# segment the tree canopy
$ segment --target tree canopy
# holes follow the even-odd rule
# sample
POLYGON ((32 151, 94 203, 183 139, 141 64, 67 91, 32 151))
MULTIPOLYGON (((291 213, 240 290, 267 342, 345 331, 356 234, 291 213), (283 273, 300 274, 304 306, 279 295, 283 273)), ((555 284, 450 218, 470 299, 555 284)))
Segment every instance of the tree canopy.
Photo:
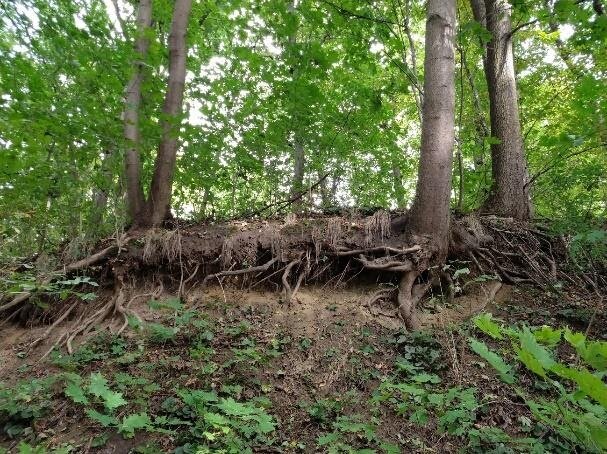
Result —
MULTIPOLYGON (((289 198, 294 176, 294 150, 300 146, 305 154, 302 188, 315 187, 303 196, 304 209, 312 212, 333 207, 409 208, 414 197, 421 136, 421 108, 423 103, 425 3, 417 0, 354 1, 346 0, 311 0, 211 1, 195 1, 187 29, 187 74, 171 206, 174 216, 195 221, 246 216, 274 202, 289 198)), ((129 225, 125 194, 124 155, 129 146, 123 136, 125 91, 138 57, 135 50, 137 3, 123 0, 3 0, 0 27, 0 125, 0 203, 3 255, 38 253, 68 241, 85 250, 98 238, 129 225)), ((512 1, 511 29, 524 149, 535 216, 557 220, 559 225, 585 228, 605 216, 607 208, 607 98, 607 15, 591 1, 512 1)), ((490 146, 500 139, 491 136, 487 87, 483 72, 483 52, 492 35, 474 16, 467 0, 457 4, 456 55, 456 154, 450 205, 464 212, 480 208, 492 186, 490 146)), ((153 0, 152 25, 144 31, 150 45, 141 66, 144 73, 139 121, 143 188, 147 195, 161 134, 162 110, 168 75, 168 44, 173 6, 170 0, 153 0)))

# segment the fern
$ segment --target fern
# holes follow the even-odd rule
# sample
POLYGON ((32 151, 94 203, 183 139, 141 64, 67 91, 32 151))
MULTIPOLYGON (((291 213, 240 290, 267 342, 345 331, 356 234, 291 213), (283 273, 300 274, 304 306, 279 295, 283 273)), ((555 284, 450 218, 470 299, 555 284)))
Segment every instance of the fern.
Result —
POLYGON ((502 327, 493 321, 491 313, 484 313, 476 316, 473 321, 477 328, 494 339, 499 340, 503 339, 502 331, 502 327))
POLYGON ((505 362, 498 354, 490 350, 489 349, 486 344, 473 338, 469 338, 470 348, 477 354, 487 361, 499 374, 501 380, 508 384, 511 384, 515 382, 515 378, 512 372, 512 367, 505 362))

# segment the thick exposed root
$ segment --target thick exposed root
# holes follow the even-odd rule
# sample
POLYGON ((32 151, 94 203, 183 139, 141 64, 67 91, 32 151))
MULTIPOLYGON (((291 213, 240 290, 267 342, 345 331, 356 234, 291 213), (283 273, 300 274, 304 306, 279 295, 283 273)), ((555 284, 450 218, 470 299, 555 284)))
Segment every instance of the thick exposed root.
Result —
MULTIPOLYGON (((291 304, 292 297, 294 293, 290 285, 289 280, 289 276, 293 267, 301 263, 301 259, 297 259, 291 261, 286 267, 281 279, 282 281, 284 293, 284 301, 287 305, 291 304)), ((298 289, 299 285, 295 288, 298 289)))
POLYGON ((407 328, 412 331, 420 330, 421 326, 417 313, 417 304, 423 297, 430 287, 430 283, 415 284, 419 274, 417 271, 408 271, 402 274, 399 284, 398 296, 397 296, 399 311, 407 328))

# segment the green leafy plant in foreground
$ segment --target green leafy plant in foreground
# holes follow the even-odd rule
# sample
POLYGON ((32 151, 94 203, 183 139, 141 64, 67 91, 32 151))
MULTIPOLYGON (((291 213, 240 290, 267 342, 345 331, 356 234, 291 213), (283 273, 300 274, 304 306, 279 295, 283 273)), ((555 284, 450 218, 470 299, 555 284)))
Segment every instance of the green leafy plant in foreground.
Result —
MULTIPOLYGON (((511 351, 520 364, 556 390, 557 397, 553 400, 532 398, 518 386, 515 390, 523 398, 536 419, 545 426, 571 444, 590 452, 602 452, 607 449, 607 385, 603 380, 607 363, 607 342, 597 341, 589 341, 584 334, 545 326, 535 329, 524 326, 519 329, 511 328, 506 329, 496 324, 479 323, 478 320, 491 320, 487 317, 476 317, 475 326, 494 339, 502 339, 509 336, 511 351), (564 364, 558 360, 553 350, 561 343, 563 337, 574 348, 579 355, 579 361, 569 364, 564 364), (593 368, 595 371, 588 370, 581 362, 593 368)), ((503 381, 511 385, 515 385, 515 378, 509 374, 511 368, 482 342, 471 338, 470 345, 473 351, 486 360, 496 369, 503 381)))
POLYGON ((252 446, 272 444, 271 434, 275 431, 276 423, 273 417, 266 410, 266 406, 270 403, 257 400, 242 402, 237 401, 231 397, 220 397, 213 391, 183 389, 178 391, 179 396, 194 420, 190 432, 194 439, 193 444, 197 447, 195 452, 240 453, 247 453, 252 452, 252 446))

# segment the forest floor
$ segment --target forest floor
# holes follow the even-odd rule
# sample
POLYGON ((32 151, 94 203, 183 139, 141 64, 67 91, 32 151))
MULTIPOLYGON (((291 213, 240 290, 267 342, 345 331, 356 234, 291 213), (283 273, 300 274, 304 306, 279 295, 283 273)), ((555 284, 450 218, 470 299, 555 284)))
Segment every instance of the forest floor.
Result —
POLYGON ((522 340, 525 325, 556 360, 568 364, 580 364, 572 346, 561 340, 560 327, 567 326, 594 339, 607 339, 607 315, 596 311, 595 300, 581 293, 570 292, 559 294, 530 287, 493 287, 491 281, 458 298, 448 308, 438 295, 424 306, 426 330, 407 334, 393 307, 367 307, 365 303, 374 287, 336 288, 332 286, 304 287, 290 305, 283 304, 276 291, 242 291, 227 287, 210 288, 184 303, 167 293, 152 301, 143 298, 133 308, 141 319, 131 318, 131 327, 118 337, 105 331, 92 336, 70 355, 54 352, 40 362, 39 357, 53 345, 49 339, 32 350, 27 347, 46 330, 46 326, 28 328, 5 325, 0 341, 0 452, 202 453, 289 452, 369 453, 416 452, 580 452, 579 434, 571 429, 570 406, 552 413, 548 403, 558 395, 556 388, 515 360, 516 327, 522 340), (508 366, 499 372, 492 355, 479 356, 479 343, 503 357, 508 366), (491 303, 479 294, 497 295, 491 303), (537 328, 546 324, 556 329, 537 328))

